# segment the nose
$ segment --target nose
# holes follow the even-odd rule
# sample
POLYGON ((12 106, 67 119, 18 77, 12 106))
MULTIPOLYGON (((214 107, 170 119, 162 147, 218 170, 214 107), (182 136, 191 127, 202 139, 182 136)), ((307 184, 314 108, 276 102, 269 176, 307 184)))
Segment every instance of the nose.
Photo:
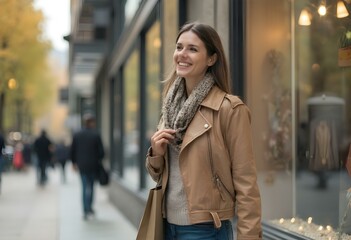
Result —
POLYGON ((184 58, 187 56, 187 53, 185 48, 184 48, 180 50, 179 50, 177 54, 179 57, 184 58))

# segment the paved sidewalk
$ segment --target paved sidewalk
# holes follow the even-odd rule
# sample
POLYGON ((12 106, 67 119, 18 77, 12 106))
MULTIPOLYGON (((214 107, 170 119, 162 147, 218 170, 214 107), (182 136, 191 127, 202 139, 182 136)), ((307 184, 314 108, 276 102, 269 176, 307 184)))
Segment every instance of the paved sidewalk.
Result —
POLYGON ((67 165, 67 182, 64 184, 61 183, 59 168, 53 169, 49 169, 48 173, 49 177, 49 181, 47 185, 43 187, 39 187, 36 183, 36 174, 34 169, 30 168, 25 171, 19 172, 14 171, 3 173, 0 200, 0 240, 113 240, 134 240, 136 235, 136 228, 108 201, 107 189, 101 187, 96 184, 95 202, 94 207, 96 214, 96 218, 85 222, 82 217, 81 196, 80 182, 79 175, 71 170, 71 165, 67 165))

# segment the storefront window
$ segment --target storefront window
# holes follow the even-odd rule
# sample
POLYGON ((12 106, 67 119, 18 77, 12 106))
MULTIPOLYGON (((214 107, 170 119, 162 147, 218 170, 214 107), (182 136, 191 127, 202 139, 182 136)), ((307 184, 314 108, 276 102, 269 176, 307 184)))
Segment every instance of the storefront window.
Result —
POLYGON ((351 218, 345 218, 346 222, 342 224, 344 215, 349 212, 348 190, 351 186, 350 176, 345 167, 351 136, 350 128, 351 112, 350 98, 351 88, 351 65, 348 47, 351 38, 348 34, 351 21, 348 11, 350 4, 337 0, 321 2, 309 0, 311 1, 296 1, 294 7, 295 27, 296 57, 297 105, 297 131, 296 186, 296 215, 304 219, 311 217, 315 223, 324 227, 328 225, 335 229, 344 232, 351 233, 351 218), (302 21, 303 11, 307 11, 307 16, 310 23, 302 21))
POLYGON ((258 135, 254 138, 255 154, 258 168, 264 219, 276 225, 315 239, 336 239, 337 233, 351 234, 351 211, 350 207, 351 177, 346 169, 351 140, 351 26, 351 6, 349 1, 325 0, 266 0, 260 1, 246 0, 246 98, 252 113, 253 132, 258 135), (272 11, 276 14, 266 14, 272 11))
POLYGON ((125 112, 124 117, 124 172, 124 178, 127 182, 129 187, 134 190, 138 190, 140 175, 138 162, 139 144, 139 124, 138 122, 140 117, 139 114, 139 96, 140 98, 139 89, 139 49, 135 49, 127 61, 124 70, 124 90, 125 102, 124 108, 125 112))
MULTIPOLYGON (((146 129, 146 140, 147 148, 150 144, 150 139, 153 134, 156 130, 157 125, 160 117, 161 100, 160 69, 160 49, 161 45, 160 34, 160 22, 156 21, 146 34, 146 99, 146 116, 146 122, 147 120, 146 129)), ((148 176, 147 187, 150 187, 155 185, 154 181, 149 177, 149 174, 145 174, 148 176)))

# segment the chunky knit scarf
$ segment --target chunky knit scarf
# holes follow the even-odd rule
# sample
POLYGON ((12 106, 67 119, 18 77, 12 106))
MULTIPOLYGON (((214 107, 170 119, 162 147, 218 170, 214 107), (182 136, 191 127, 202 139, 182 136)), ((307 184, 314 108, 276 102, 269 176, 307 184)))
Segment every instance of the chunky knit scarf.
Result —
POLYGON ((176 130, 175 138, 171 144, 177 147, 178 151, 179 150, 186 130, 191 121, 196 113, 201 103, 207 95, 211 89, 214 84, 214 80, 212 74, 207 73, 204 78, 192 91, 188 98, 186 92, 185 79, 180 77, 177 78, 170 88, 164 100, 162 110, 163 119, 166 126, 164 127, 176 130))

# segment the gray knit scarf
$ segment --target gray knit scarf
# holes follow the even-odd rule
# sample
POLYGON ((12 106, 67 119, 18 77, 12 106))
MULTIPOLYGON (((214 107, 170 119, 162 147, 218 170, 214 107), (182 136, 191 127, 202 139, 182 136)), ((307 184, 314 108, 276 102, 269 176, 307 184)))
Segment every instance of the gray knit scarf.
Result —
POLYGON ((207 95, 211 89, 214 84, 214 80, 212 74, 207 73, 202 81, 196 86, 188 97, 186 93, 185 79, 180 77, 177 78, 170 88, 164 100, 162 110, 163 119, 166 126, 164 127, 176 130, 175 138, 171 144, 175 146, 179 150, 185 133, 187 128, 197 111, 201 103, 207 95))

